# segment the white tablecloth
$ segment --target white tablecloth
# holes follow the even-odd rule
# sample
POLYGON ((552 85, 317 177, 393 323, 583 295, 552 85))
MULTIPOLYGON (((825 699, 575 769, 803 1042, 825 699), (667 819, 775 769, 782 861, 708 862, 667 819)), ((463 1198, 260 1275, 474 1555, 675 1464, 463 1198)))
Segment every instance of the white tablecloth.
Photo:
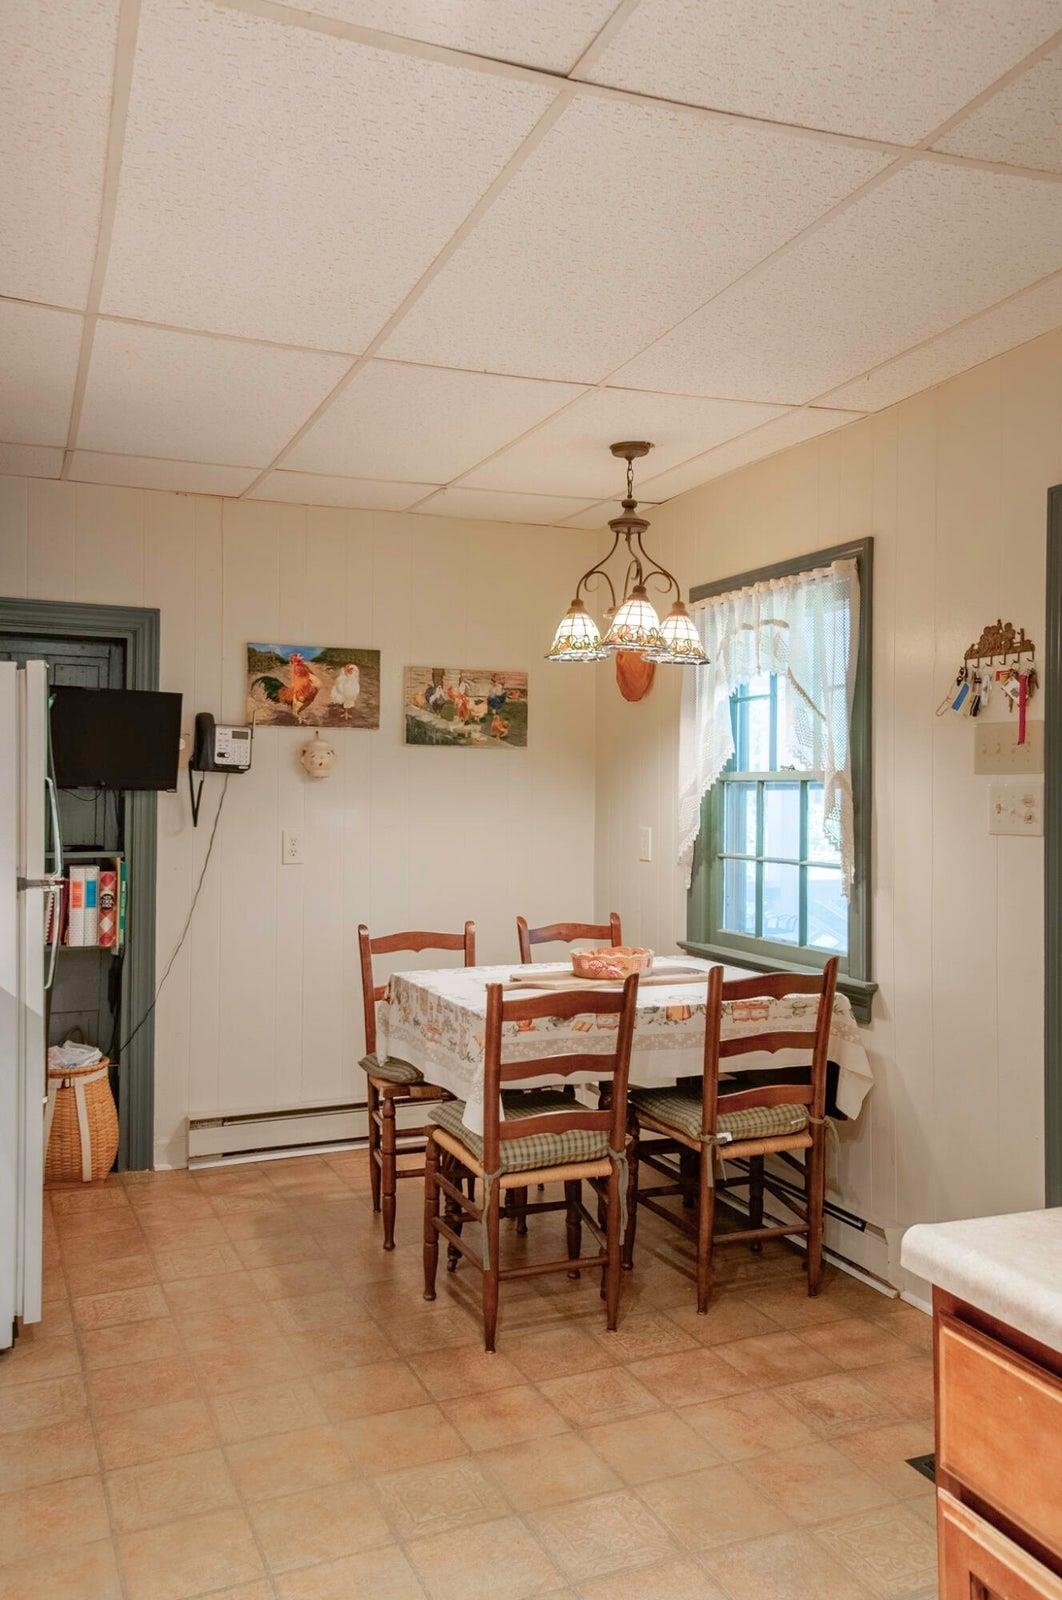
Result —
MULTIPOLYGON (((387 998, 378 1004, 377 1051, 415 1064, 428 1082, 441 1086, 466 1103, 465 1122, 471 1131, 482 1132, 486 984, 507 982, 518 967, 506 966, 438 969, 396 973, 391 977, 387 998)), ((641 988, 638 997, 630 1083, 645 1087, 671 1084, 679 1077, 700 1075, 703 1067, 705 993, 698 984, 680 983, 641 988)), ((543 1061, 543 1074, 527 1081, 535 1085, 561 1081, 547 1068, 550 1055, 611 1051, 616 1018, 585 1016, 558 1023, 548 1019, 505 1026, 503 1049, 505 1061, 543 1061)), ((838 1065, 837 1108, 848 1117, 856 1117, 874 1079, 847 997, 836 994, 828 1058, 838 1065)), ((722 1030, 724 1039, 773 1031, 813 1031, 817 1008, 816 997, 796 995, 779 1000, 758 999, 725 1003, 722 1030)), ((796 1050, 743 1054, 734 1064, 742 1071, 805 1065, 809 1055, 796 1050)), ((711 963, 683 957, 682 967, 707 972, 711 963)), ((753 976, 747 969, 725 968, 727 979, 753 976)), ((542 963, 535 970, 561 972, 571 969, 542 963)), ((523 996, 543 992, 522 987, 510 994, 523 996)), ((595 1082, 593 1073, 566 1081, 595 1082)))

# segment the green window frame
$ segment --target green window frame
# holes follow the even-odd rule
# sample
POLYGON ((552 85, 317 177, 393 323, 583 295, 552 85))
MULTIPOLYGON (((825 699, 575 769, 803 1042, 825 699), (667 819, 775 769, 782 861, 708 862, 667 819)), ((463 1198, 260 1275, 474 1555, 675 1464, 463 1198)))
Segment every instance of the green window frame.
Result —
POLYGON ((805 971, 820 969, 834 952, 842 957, 839 984, 860 1020, 868 1021, 876 984, 872 981, 869 894, 871 851, 871 746, 870 703, 873 540, 868 539, 830 548, 691 590, 693 601, 848 559, 856 560, 860 589, 857 668, 851 732, 851 758, 855 823, 855 872, 848 900, 846 953, 809 944, 809 884, 812 874, 829 863, 809 848, 815 791, 823 774, 779 767, 779 685, 777 679, 736 691, 731 704, 735 741, 734 757, 702 802, 702 819, 688 901, 686 950, 760 971, 805 971), (771 786, 799 787, 799 835, 784 852, 765 838, 771 786), (781 937, 773 937, 765 888, 771 879, 789 878, 790 899, 796 874, 796 917, 781 937), (761 731, 758 766, 750 759, 749 728, 750 706, 769 700, 767 763, 763 766, 764 744, 761 731), (744 906, 743 918, 736 918, 724 909, 737 903, 744 906), (742 932, 724 923, 744 921, 742 932), (727 836, 728 806, 732 825, 727 836))

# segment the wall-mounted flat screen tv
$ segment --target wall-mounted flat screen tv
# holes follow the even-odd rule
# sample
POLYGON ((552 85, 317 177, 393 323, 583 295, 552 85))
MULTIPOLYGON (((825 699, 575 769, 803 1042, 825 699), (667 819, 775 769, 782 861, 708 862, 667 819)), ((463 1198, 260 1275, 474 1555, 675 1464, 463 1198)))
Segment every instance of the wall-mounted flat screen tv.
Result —
POLYGON ((180 694, 135 690, 119 690, 56 686, 52 691, 51 716, 51 740, 56 784, 61 788, 96 786, 119 790, 174 790, 177 783, 182 698, 180 694))

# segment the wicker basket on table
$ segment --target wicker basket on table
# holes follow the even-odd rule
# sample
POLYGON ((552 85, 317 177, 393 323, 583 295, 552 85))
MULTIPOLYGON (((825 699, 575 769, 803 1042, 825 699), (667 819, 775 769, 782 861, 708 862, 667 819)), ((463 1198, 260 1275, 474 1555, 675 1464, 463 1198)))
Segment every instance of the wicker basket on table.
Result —
POLYGON ((109 1059, 103 1059, 81 1068, 48 1068, 48 1104, 45 1127, 46 1148, 45 1183, 66 1183, 97 1181, 106 1177, 113 1167, 119 1144, 118 1116, 109 1078, 109 1059))

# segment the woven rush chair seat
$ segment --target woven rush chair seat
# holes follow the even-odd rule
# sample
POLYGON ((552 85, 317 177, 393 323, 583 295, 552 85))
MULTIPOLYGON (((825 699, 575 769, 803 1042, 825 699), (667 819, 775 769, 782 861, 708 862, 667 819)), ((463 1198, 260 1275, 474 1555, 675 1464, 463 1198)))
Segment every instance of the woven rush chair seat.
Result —
MULTIPOLYGON (((802 1133, 808 1128, 808 1107, 798 1104, 782 1104, 771 1106, 756 1106, 718 1115, 716 1137, 721 1144, 781 1137, 802 1133)), ((700 1140, 702 1113, 702 1091, 699 1082, 695 1088, 673 1087, 630 1091, 630 1102, 641 1112, 696 1143, 700 1140)))
POLYGON ((407 1085, 424 1083, 423 1075, 420 1070, 413 1065, 399 1058, 387 1057, 382 1060, 373 1052, 360 1059, 359 1065, 371 1077, 387 1083, 407 1085))
MULTIPOLYGON (((523 1138, 506 1140, 501 1145, 500 1170, 503 1174, 579 1164, 608 1159, 608 1136, 606 1130, 570 1129, 559 1134, 539 1133, 523 1138)), ((573 1102, 558 1091, 545 1089, 503 1096, 504 1117, 509 1122, 554 1112, 571 1113, 573 1102)), ((461 1144, 482 1170, 483 1158, 483 1138, 463 1125, 464 1103, 453 1100, 432 1107, 428 1119, 461 1144)))

